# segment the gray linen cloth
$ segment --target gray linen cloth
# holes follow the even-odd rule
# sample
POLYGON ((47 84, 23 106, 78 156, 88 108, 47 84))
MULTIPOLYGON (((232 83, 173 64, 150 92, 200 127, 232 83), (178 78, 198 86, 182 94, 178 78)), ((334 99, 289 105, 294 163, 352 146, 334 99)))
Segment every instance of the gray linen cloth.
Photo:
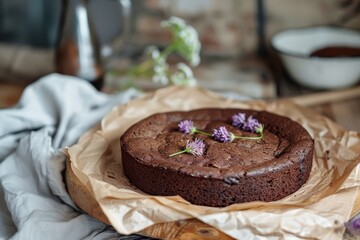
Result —
POLYGON ((120 235, 115 230, 80 211, 73 203, 66 190, 62 173, 65 167, 65 157, 60 150, 75 143, 81 134, 98 123, 104 115, 116 105, 126 102, 140 94, 136 90, 131 90, 115 95, 106 95, 95 90, 91 85, 84 81, 76 78, 57 74, 52 74, 42 78, 26 88, 18 104, 12 108, 0 110, 0 239, 102 239, 119 239, 120 235))

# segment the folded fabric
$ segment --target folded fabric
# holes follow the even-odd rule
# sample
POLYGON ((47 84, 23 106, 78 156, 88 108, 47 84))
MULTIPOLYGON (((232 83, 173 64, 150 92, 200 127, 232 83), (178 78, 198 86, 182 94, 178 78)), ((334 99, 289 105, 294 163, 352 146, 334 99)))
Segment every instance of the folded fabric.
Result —
POLYGON ((119 239, 120 235, 112 228, 94 219, 77 208, 72 201, 67 192, 62 173, 65 167, 65 157, 61 150, 65 147, 74 144, 84 132, 99 123, 103 116, 116 105, 127 102, 141 93, 135 90, 130 90, 114 95, 106 95, 95 90, 91 85, 84 81, 74 77, 52 74, 44 77, 26 88, 18 104, 12 108, 0 110, 0 232, 0 239, 87 239, 119 239))

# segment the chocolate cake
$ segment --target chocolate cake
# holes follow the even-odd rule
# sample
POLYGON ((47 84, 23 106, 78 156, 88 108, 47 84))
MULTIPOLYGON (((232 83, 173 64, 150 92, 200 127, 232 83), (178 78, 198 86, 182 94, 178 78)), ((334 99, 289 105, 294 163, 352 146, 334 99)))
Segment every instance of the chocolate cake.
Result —
POLYGON ((312 138, 302 126, 288 118, 267 112, 241 109, 201 109, 187 112, 171 112, 155 114, 131 126, 123 135, 120 140, 124 173, 132 184, 144 192, 153 195, 160 195, 164 196, 179 195, 193 204, 220 207, 232 204, 253 201, 273 201, 278 200, 298 190, 307 180, 311 170, 314 144, 312 138), (252 131, 246 131, 234 125, 231 118, 239 112, 255 119, 261 123, 264 129, 262 139, 257 139, 260 133, 252 131), (234 139, 233 141, 223 142, 216 139, 212 136, 213 130, 223 126, 235 136, 253 137, 255 139, 234 139), (181 154, 173 154, 184 150, 189 142, 196 140, 201 142, 206 146, 202 154, 191 154, 191 152, 185 152, 181 154), (179 123, 185 120, 191 120, 197 129, 209 134, 197 133, 185 133, 179 130, 179 123))

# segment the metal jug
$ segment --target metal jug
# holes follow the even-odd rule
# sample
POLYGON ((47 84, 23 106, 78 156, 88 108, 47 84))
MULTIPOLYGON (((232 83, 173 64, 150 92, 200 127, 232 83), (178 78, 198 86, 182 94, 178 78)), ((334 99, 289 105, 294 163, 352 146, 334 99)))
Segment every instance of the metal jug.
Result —
MULTIPOLYGON (((89 10, 89 0, 63 0, 63 10, 61 20, 60 35, 55 54, 55 68, 58 73, 76 76, 88 81, 98 89, 102 89, 104 71, 102 61, 101 51, 97 36, 94 29, 92 16, 89 10)), ((130 0, 118 0, 119 5, 121 6, 123 19, 122 21, 123 27, 123 34, 118 38, 114 40, 114 45, 118 46, 122 44, 129 27, 130 13, 131 4, 130 0)))

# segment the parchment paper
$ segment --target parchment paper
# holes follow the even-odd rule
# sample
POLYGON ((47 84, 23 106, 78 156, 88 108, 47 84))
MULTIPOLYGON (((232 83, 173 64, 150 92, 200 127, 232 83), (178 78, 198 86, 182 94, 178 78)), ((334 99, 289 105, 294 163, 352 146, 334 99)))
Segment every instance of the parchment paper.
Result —
POLYGON ((137 232, 156 223, 192 218, 196 218, 216 228, 237 239, 269 238, 280 239, 286 238, 299 239, 309 238, 324 239, 340 239, 344 231, 344 223, 349 219, 360 181, 357 166, 360 161, 360 133, 346 131, 345 129, 311 110, 299 106, 289 101, 277 101, 269 103, 262 101, 253 101, 243 102, 224 98, 206 90, 194 87, 167 87, 134 100, 125 105, 118 106, 105 117, 101 124, 101 130, 84 135, 77 144, 68 149, 72 170, 82 183, 89 189, 115 229, 121 233, 128 234, 137 232), (315 141, 315 155, 313 161, 313 167, 308 181, 295 193, 281 200, 273 202, 255 202, 236 204, 223 208, 216 208, 193 205, 178 196, 167 197, 147 195, 129 184, 126 178, 122 173, 119 138, 128 127, 140 120, 155 113, 178 110, 188 110, 207 107, 232 108, 249 108, 259 110, 264 110, 286 116, 298 122, 308 131, 315 141))

